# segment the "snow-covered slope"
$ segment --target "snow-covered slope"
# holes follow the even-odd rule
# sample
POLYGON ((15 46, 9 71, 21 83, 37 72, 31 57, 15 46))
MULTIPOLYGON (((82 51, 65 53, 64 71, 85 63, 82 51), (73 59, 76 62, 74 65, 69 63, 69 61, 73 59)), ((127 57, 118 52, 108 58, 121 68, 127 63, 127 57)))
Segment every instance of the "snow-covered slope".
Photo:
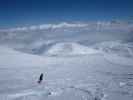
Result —
POLYGON ((84 55, 97 53, 99 52, 94 49, 90 48, 89 48, 80 44, 76 43, 68 42, 64 42, 66 43, 58 43, 52 46, 45 54, 51 55, 55 55, 59 56, 66 55, 66 56, 71 55, 84 55))
MULTIPOLYGON (((125 65, 120 65, 113 62, 111 64, 103 55, 103 54, 96 53, 92 53, 89 55, 67 56, 69 57, 61 56, 43 56, 43 57, 26 54, 19 52, 17 52, 11 49, 3 47, 0 47, 0 100, 44 100, 42 99, 49 100, 104 100, 132 100, 133 91, 132 90, 132 85, 133 79, 132 81, 133 68, 131 64, 131 66, 125 65), (37 84, 38 76, 39 78, 40 73, 44 73, 44 80, 41 84, 37 84)), ((79 44, 78 47, 79 49, 79 44)))
POLYGON ((111 22, 99 22, 94 23, 74 23, 70 24, 68 23, 54 24, 34 26, 10 29, 0 31, 0 45, 4 45, 0 47, 0 100, 64 100, 132 100, 133 96, 133 42, 128 43, 127 40, 132 41, 133 34, 132 36, 133 23, 111 22), (37 83, 40 73, 44 73, 44 81, 40 84, 37 83), (123 40, 121 41, 114 41, 116 40, 123 40), (93 46, 89 46, 93 44, 93 46))
POLYGON ((122 65, 128 65, 132 66, 133 64, 133 43, 131 42, 127 43, 119 40, 120 41, 108 41, 100 43, 98 43, 92 47, 94 48, 101 52, 104 56, 106 59, 107 60, 113 63, 119 64, 122 65))
POLYGON ((119 56, 129 57, 133 57, 133 43, 132 42, 128 42, 127 44, 127 42, 119 41, 104 41, 106 42, 99 43, 95 45, 94 44, 94 48, 95 48, 103 52, 110 54, 115 54, 119 56))
POLYGON ((5 47, 1 46, 3 47, 0 47, 0 66, 3 67, 7 67, 5 68, 10 67, 17 66, 19 68, 23 66, 31 66, 29 65, 37 66, 41 66, 41 65, 43 66, 45 64, 46 60, 42 57, 34 55, 27 54, 13 50, 13 49, 5 47))

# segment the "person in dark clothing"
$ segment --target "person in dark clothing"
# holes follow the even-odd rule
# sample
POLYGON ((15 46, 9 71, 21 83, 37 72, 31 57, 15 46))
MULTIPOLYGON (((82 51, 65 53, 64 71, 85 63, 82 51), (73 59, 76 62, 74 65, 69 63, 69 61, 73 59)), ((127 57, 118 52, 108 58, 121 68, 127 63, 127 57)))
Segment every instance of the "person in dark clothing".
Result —
POLYGON ((43 80, 43 73, 41 73, 41 74, 38 81, 39 85, 43 80))

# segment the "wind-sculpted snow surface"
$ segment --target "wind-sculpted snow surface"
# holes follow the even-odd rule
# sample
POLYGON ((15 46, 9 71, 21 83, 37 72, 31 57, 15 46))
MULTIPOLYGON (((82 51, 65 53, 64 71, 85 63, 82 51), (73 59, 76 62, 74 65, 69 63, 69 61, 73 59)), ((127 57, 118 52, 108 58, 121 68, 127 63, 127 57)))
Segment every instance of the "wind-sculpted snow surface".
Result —
MULTIPOLYGON (((64 56, 45 56, 47 55, 39 56, 26 54, 4 47, 0 47, 0 100, 56 100, 132 100, 133 96, 133 65, 123 64, 123 65, 115 63, 114 61, 110 62, 105 56, 104 52, 102 53, 94 53, 95 51, 86 55, 64 56), (44 81, 40 84, 37 83, 40 73, 44 73, 44 81)), ((74 48, 79 49, 78 53, 84 48, 88 50, 88 47, 85 47, 78 44, 73 43, 73 44, 69 43, 70 46, 74 45, 74 48)), ((55 45, 56 48, 62 46, 62 44, 64 48, 64 43, 59 45, 55 45)), ((115 56, 118 61, 117 57, 119 56, 115 56)), ((126 61, 126 56, 125 59, 126 61)))
POLYGON ((119 64, 122 65, 127 65, 132 66, 133 64, 133 60, 132 62, 133 58, 133 44, 132 42, 128 42, 127 44, 127 42, 119 41, 107 41, 109 42, 105 42, 99 43, 93 46, 93 48, 97 49, 97 50, 101 51, 106 59, 107 60, 113 63, 119 64))
POLYGON ((94 48, 95 48, 103 52, 111 54, 115 54, 119 56, 129 57, 133 57, 133 42, 129 42, 117 41, 110 41, 106 42, 108 41, 100 43, 99 43, 95 45, 94 44, 94 48))

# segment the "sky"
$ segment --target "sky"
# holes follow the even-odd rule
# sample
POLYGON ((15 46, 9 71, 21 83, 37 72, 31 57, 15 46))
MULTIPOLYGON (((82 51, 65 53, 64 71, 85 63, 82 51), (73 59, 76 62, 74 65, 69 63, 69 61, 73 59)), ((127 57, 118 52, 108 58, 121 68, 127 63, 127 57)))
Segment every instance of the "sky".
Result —
POLYGON ((0 28, 6 28, 18 26, 24 26, 48 23, 66 22, 81 21, 88 21, 107 20, 123 19, 124 20, 133 19, 133 0, 0 0, 0 28))

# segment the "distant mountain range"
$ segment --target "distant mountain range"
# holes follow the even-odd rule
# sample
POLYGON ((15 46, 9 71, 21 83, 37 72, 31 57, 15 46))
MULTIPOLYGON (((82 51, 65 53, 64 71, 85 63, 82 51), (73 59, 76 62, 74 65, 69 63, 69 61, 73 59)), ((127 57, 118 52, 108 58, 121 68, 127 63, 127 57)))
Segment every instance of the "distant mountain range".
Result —
POLYGON ((131 21, 98 21, 96 22, 71 22, 73 23, 64 22, 56 24, 49 24, 37 25, 21 27, 6 29, 0 29, 0 45, 4 45, 5 46, 10 47, 23 52, 30 53, 34 54, 41 55, 53 46, 59 43, 69 42, 72 43, 77 43, 82 45, 87 46, 93 45, 100 42, 109 41, 114 41, 121 40, 127 42, 132 42, 133 36, 133 22, 131 21))

